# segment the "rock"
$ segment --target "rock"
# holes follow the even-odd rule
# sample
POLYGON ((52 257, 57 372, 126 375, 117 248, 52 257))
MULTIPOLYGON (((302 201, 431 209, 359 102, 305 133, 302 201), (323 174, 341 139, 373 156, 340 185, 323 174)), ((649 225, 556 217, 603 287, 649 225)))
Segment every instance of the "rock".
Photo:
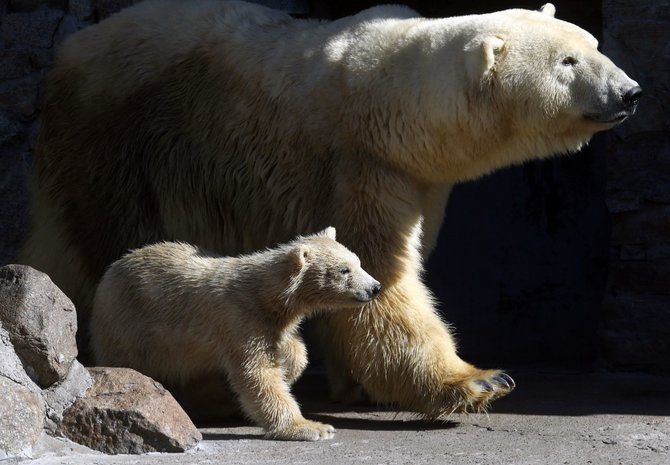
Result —
POLYGON ((33 71, 30 59, 30 53, 28 50, 2 49, 0 52, 0 62, 2 65, 0 68, 0 80, 21 78, 33 71))
POLYGON ((54 433, 63 417, 63 412, 75 402, 78 398, 82 397, 93 384, 93 380, 87 369, 75 359, 67 376, 63 381, 54 385, 43 391, 43 397, 46 403, 46 410, 47 414, 46 427, 49 432, 54 433))
POLYGON ((88 21, 93 19, 94 13, 94 8, 92 0, 68 0, 68 9, 78 20, 83 21, 88 21))
POLYGON ((73 441, 93 449, 110 454, 131 453, 135 454, 151 452, 181 452, 194 447, 203 437, 168 391, 155 381, 133 370, 125 368, 89 368, 94 383, 85 396, 77 400, 64 412, 63 419, 58 428, 57 433, 73 441))
POLYGON ((1 147, 0 166, 0 198, 2 198, 2 208, 0 208, 0 254, 0 263, 10 263, 15 260, 19 246, 25 239, 25 233, 29 222, 26 207, 28 200, 27 182, 28 178, 28 166, 29 158, 26 154, 8 147, 1 147))
POLYGON ((17 124, 7 117, 4 113, 0 111, 0 145, 10 142, 14 139, 19 135, 20 129, 17 124))
POLYGON ((96 20, 101 21, 106 18, 112 14, 117 12, 137 2, 139 0, 93 0, 93 3, 96 14, 96 20))
POLYGON ((26 456, 30 454, 32 447, 39 438, 44 424, 45 412, 44 402, 39 394, 24 386, 4 376, 0 376, 0 427, 0 459, 7 457, 26 456))
MULTIPOLYGON (((66 438, 60 437, 55 437, 43 432, 37 442, 32 449, 32 457, 38 459, 48 457, 50 463, 55 463, 73 464, 77 463, 90 464, 99 464, 103 462, 94 459, 103 456, 101 452, 92 450, 82 445, 73 442, 66 438), (86 455, 86 459, 76 458, 74 457, 86 455)), ((40 461, 39 463, 44 463, 44 461, 40 461)))
POLYGON ((47 275, 29 267, 21 265, 8 265, 0 268, 0 320, 8 333, 11 341, 29 376, 43 388, 47 387, 64 379, 69 372, 71 365, 77 354, 77 350, 75 337, 77 326, 76 312, 73 304, 53 283, 47 275))
POLYGON ((7 378, 17 383, 29 388, 38 394, 40 389, 30 378, 26 373, 24 369, 21 361, 15 352, 8 333, 4 328, 0 320, 0 376, 7 378))

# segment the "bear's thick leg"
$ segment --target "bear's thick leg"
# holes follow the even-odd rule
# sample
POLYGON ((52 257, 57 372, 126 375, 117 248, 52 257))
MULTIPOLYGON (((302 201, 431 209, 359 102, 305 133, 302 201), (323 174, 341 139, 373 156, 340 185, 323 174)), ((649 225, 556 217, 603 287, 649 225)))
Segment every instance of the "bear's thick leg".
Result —
POLYGON ((299 335, 295 334, 286 338, 279 347, 279 360, 284 372, 285 379, 289 386, 294 384, 304 371, 308 363, 307 352, 304 342, 299 335))
POLYGON ((497 370, 481 370, 467 363, 458 357, 453 340, 446 326, 434 312, 432 299, 426 288, 419 280, 408 277, 385 289, 378 299, 359 311, 332 313, 327 321, 339 353, 348 364, 353 374, 373 400, 394 405, 400 408, 418 412, 429 418, 440 418, 456 412, 475 412, 484 410, 489 402, 510 392, 514 387, 514 382, 509 376, 497 370))
POLYGON ((298 404, 290 393, 282 368, 276 364, 268 354, 254 348, 245 352, 256 354, 243 358, 240 366, 229 368, 229 377, 232 388, 236 393, 244 412, 267 431, 266 437, 275 439, 313 441, 332 438, 336 430, 330 425, 305 419, 301 414, 298 404))

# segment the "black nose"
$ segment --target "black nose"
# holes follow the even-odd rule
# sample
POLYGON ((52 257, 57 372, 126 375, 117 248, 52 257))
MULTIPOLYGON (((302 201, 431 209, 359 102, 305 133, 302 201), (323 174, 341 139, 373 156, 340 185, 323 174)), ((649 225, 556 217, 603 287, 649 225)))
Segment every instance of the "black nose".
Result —
POLYGON ((627 91, 623 96, 623 101, 628 105, 633 106, 637 104, 642 94, 642 90, 640 86, 635 86, 627 91))
POLYGON ((380 283, 376 283, 371 289, 370 291, 373 297, 376 297, 380 292, 382 287, 380 283))

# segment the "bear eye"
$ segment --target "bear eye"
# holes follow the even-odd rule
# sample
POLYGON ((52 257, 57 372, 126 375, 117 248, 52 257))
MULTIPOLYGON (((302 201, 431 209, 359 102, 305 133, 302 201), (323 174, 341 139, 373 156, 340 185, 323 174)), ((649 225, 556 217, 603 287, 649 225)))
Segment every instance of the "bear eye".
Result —
POLYGON ((562 63, 563 65, 568 66, 574 66, 578 63, 577 59, 571 56, 566 56, 568 57, 563 58, 562 63))
POLYGON ((347 267, 340 269, 340 273, 343 275, 346 275, 350 273, 352 271, 347 267))

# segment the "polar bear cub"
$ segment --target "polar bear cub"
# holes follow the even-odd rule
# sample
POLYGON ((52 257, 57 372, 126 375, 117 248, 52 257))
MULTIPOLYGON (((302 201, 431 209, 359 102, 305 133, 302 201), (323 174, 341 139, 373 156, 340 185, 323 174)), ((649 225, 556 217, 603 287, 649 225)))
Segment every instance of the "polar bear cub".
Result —
POLYGON ((335 229, 331 227, 320 232, 262 252, 236 257, 221 257, 185 243, 164 242, 136 249, 112 264, 103 277, 95 295, 91 323, 92 345, 97 365, 122 366, 133 368, 162 382, 181 384, 201 375, 225 373, 244 413, 267 431, 267 437, 290 440, 318 440, 332 437, 335 430, 332 426, 304 419, 289 387, 301 374, 307 363, 306 349, 297 332, 300 321, 314 311, 361 307, 376 297, 381 290, 381 284, 363 270, 357 256, 335 240, 335 229))

